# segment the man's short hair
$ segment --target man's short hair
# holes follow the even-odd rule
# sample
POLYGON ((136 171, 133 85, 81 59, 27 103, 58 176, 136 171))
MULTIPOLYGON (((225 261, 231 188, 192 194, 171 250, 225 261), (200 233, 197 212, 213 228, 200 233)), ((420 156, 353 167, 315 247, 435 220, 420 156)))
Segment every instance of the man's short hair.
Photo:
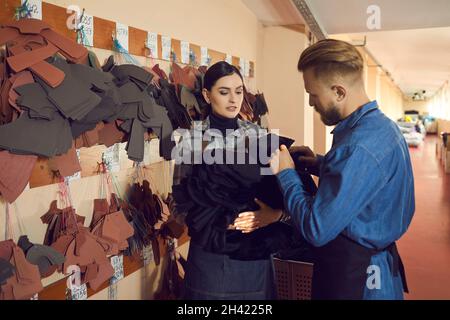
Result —
POLYGON ((354 76, 354 80, 362 79, 364 64, 363 58, 356 48, 352 45, 344 41, 331 39, 326 39, 317 42, 303 51, 298 62, 298 70, 302 72, 309 68, 313 68, 316 78, 329 79, 336 76, 344 76, 342 77, 354 76))

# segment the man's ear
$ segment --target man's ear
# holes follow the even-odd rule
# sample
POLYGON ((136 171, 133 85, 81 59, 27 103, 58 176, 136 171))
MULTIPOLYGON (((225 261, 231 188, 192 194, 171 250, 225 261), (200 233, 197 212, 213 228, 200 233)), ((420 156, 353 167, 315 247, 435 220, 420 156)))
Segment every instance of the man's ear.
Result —
POLYGON ((205 88, 203 89, 202 90, 202 94, 205 100, 208 104, 210 104, 209 91, 205 88))
POLYGON ((342 101, 346 96, 346 90, 343 86, 339 85, 334 85, 332 88, 336 96, 338 102, 342 101))

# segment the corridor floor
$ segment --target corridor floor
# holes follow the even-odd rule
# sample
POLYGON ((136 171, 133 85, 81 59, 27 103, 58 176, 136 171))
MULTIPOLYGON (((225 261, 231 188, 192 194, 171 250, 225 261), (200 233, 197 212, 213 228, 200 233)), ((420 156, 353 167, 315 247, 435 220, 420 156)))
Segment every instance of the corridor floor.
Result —
POLYGON ((405 295, 405 299, 450 299, 450 174, 445 174, 440 161, 436 155, 436 142, 438 141, 436 136, 428 136, 419 148, 410 148, 415 180, 416 211, 409 229, 406 233, 398 242, 398 247, 405 266, 410 293, 405 295))

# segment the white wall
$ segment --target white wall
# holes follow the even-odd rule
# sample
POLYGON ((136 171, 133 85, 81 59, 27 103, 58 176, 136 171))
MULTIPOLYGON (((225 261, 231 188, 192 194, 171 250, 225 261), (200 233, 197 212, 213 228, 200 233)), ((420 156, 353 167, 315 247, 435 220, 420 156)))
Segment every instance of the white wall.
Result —
POLYGON ((302 51, 306 48, 308 39, 303 33, 282 27, 264 27, 263 56, 264 57, 262 69, 263 77, 263 89, 269 108, 269 115, 268 117, 271 129, 279 129, 281 134, 291 137, 295 140, 295 144, 300 145, 306 143, 312 143, 313 131, 313 120, 312 113, 309 109, 301 73, 297 69, 298 60, 302 51))

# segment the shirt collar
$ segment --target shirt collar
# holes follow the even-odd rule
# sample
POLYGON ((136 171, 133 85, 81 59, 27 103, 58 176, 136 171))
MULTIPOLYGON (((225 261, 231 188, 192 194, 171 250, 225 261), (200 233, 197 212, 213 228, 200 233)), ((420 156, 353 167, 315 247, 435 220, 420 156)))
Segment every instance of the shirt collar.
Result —
POLYGON ((375 100, 361 106, 346 118, 337 124, 335 128, 331 131, 332 134, 343 131, 346 129, 350 129, 354 127, 362 117, 371 111, 378 108, 378 105, 376 100, 375 100))

